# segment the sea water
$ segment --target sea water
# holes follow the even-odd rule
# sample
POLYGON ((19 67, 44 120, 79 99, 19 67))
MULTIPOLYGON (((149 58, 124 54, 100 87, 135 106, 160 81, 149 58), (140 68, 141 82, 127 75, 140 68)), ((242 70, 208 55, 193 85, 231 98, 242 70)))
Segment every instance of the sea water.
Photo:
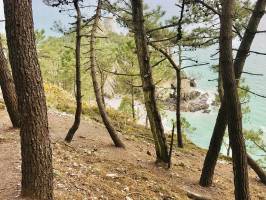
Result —
MULTIPOLYGON (((196 128, 196 131, 194 133, 188 134, 189 138, 197 145, 204 148, 208 148, 209 143, 217 115, 218 109, 213 107, 211 112, 208 114, 199 112, 193 113, 182 113, 183 117, 185 117, 190 122, 191 126, 196 128)), ((263 74, 263 76, 257 76, 245 74, 241 75, 245 80, 245 84, 249 86, 250 91, 254 92, 261 95, 266 96, 266 56, 250 53, 247 59, 245 64, 244 71, 259 74, 263 74)), ((243 117, 243 129, 252 129, 256 130, 260 129, 264 131, 264 141, 266 141, 266 99, 252 94, 250 94, 250 103, 249 101, 250 112, 243 117)), ((217 81, 209 81, 217 78, 217 74, 212 70, 210 70, 210 66, 199 66, 201 67, 189 68, 186 72, 188 75, 196 78, 197 84, 197 88, 203 91, 208 92, 212 96, 217 90, 217 81)), ((213 46, 209 48, 202 49, 192 52, 187 53, 187 54, 200 62, 210 62, 210 65, 217 64, 219 60, 212 60, 213 58, 209 56, 213 54, 218 50, 217 46, 213 46)), ((251 50, 262 52, 262 53, 266 53, 266 34, 258 34, 255 39, 253 44, 251 50)), ((165 126, 169 128, 169 125, 165 120, 165 126)), ((237 46, 239 42, 235 41, 235 46, 237 46)), ((214 58, 218 58, 217 56, 214 58)))

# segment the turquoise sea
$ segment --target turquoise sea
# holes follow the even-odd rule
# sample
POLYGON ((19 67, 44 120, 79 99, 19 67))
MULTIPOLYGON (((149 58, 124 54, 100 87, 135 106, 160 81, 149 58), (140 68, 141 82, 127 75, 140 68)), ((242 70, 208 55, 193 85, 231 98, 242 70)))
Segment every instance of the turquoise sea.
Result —
MULTIPOLYGON (((210 114, 205 114, 200 112, 192 113, 181 113, 189 121, 192 126, 196 128, 195 132, 191 134, 188 134, 189 138, 197 145, 204 148, 208 148, 208 147, 218 111, 218 108, 213 108, 210 114)), ((266 56, 264 55, 250 54, 246 62, 245 66, 244 71, 253 73, 264 74, 264 76, 255 76, 244 74, 242 75, 245 79, 245 83, 249 86, 250 90, 259 94, 266 96, 266 56)), ((266 99, 250 94, 251 96, 249 105, 251 112, 244 117, 243 122, 243 128, 248 129, 256 129, 254 130, 262 129, 264 132, 264 139, 266 142, 266 99)), ((211 71, 209 66, 202 66, 200 67, 190 68, 185 72, 189 75, 196 78, 197 82, 197 87, 199 90, 207 92, 213 96, 217 89, 217 81, 207 81, 209 80, 217 78, 217 74, 211 71)), ((206 49, 201 49, 187 54, 200 62, 209 62, 212 64, 217 64, 218 60, 211 60, 209 56, 217 51, 217 47, 214 46, 206 49)), ((255 40, 251 49, 252 50, 266 53, 266 34, 261 34, 256 36, 255 40)), ((164 123, 166 130, 169 130, 171 126, 168 118, 174 118, 174 113, 170 112, 166 114, 168 119, 164 119, 164 123)), ((234 44, 237 48, 238 41, 235 41, 234 44)), ((184 63, 185 65, 190 63, 184 63)), ((222 150, 225 152, 225 149, 222 150)))

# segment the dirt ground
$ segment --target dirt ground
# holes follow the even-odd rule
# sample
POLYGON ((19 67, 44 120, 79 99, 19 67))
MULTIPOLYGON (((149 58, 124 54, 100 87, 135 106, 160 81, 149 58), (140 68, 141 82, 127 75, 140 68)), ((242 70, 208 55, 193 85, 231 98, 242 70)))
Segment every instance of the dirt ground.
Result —
MULTIPOLYGON (((49 110, 49 122, 50 130, 53 146, 53 152, 55 199, 61 200, 112 199, 116 200, 149 199, 181 199, 189 199, 187 193, 196 193, 205 197, 205 199, 222 200, 233 200, 233 188, 232 166, 229 161, 219 160, 216 170, 213 187, 207 188, 203 188, 198 185, 198 182, 204 157, 204 151, 197 148, 191 148, 182 150, 174 149, 173 156, 173 166, 169 171, 162 166, 157 166, 154 162, 154 154, 153 145, 147 141, 141 140, 135 135, 120 135, 126 145, 126 149, 118 149, 113 146, 107 132, 101 124, 89 120, 87 121, 83 120, 79 129, 72 143, 67 145, 63 140, 68 129, 72 125, 73 117, 49 110)), ((20 154, 19 131, 10 128, 10 123, 6 111, 0 111, 0 200, 12 200, 21 199, 20 195, 20 154)), ((250 187, 252 199, 257 200, 266 200, 266 186, 259 182, 255 174, 250 169, 250 187)))

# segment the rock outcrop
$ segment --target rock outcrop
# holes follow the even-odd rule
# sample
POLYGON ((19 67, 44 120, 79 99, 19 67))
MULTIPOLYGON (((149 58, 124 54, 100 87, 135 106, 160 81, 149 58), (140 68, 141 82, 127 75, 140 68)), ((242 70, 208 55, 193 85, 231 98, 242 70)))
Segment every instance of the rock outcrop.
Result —
MULTIPOLYGON (((191 79, 185 78, 186 79, 182 79, 181 86, 181 111, 184 112, 194 112, 201 111, 205 113, 209 113, 210 112, 209 108, 210 106, 208 102, 209 97, 209 93, 203 93, 197 90, 196 89, 196 83, 195 79, 191 79)), ((176 94, 174 91, 175 87, 172 83, 171 86, 171 90, 172 91, 168 90, 159 98, 163 100, 164 105, 170 110, 175 110, 176 94)))

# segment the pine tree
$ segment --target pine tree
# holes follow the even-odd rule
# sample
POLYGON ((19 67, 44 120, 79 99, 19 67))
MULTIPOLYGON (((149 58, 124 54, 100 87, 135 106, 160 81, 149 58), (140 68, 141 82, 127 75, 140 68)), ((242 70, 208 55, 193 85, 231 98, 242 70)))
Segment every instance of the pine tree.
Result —
POLYGON ((46 102, 43 85, 42 77, 37 56, 33 24, 32 7, 32 0, 4 0, 4 8, 6 23, 6 32, 9 51, 9 56, 13 74, 18 101, 19 110, 21 114, 21 127, 20 134, 21 138, 22 176, 21 190, 22 196, 29 197, 33 199, 48 200, 53 200, 53 178, 52 155, 52 151, 50 143, 46 102))

